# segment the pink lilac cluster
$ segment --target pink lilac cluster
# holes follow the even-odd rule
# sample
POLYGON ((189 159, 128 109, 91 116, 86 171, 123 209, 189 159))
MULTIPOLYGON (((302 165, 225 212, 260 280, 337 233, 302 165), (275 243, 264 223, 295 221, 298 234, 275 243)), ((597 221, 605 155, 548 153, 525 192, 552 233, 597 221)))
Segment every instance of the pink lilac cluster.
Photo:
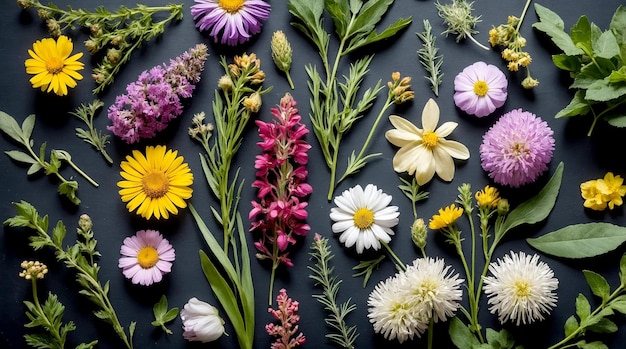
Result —
POLYGON ((262 154, 256 156, 255 166, 257 179, 253 182, 252 187, 258 188, 257 201, 252 202, 252 209, 249 214, 249 219, 253 222, 250 230, 254 232, 260 231, 261 235, 259 240, 255 242, 255 246, 263 258, 269 257, 276 266, 281 263, 289 266, 293 265, 286 251, 289 245, 296 243, 295 236, 304 236, 310 230, 310 226, 304 222, 308 215, 306 208, 308 204, 304 199, 312 192, 312 188, 306 181, 308 174, 306 167, 308 160, 307 152, 311 147, 303 138, 309 131, 303 123, 296 107, 296 102, 288 92, 281 100, 279 106, 270 110, 275 119, 270 123, 259 120, 255 121, 262 141, 257 143, 262 150, 262 154), (277 252, 274 246, 278 248, 277 252))
POLYGON ((167 127, 168 123, 182 113, 183 109, 181 99, 191 97, 196 84, 200 81, 201 75, 207 56, 207 45, 199 44, 170 61, 169 65, 156 66, 148 71, 143 71, 135 82, 130 83, 126 89, 126 94, 117 96, 115 102, 108 110, 108 118, 112 121, 112 125, 106 128, 129 144, 136 143, 143 139, 151 138, 167 127))
POLYGON ((532 113, 517 109, 503 115, 487 132, 483 137, 483 141, 479 149, 482 167, 496 183, 513 187, 518 187, 533 182, 547 169, 547 165, 552 159, 555 143, 553 136, 553 131, 546 122, 532 113))
POLYGON ((275 342, 271 344, 271 349, 290 349, 305 344, 306 339, 303 333, 301 332, 296 335, 299 329, 298 323, 300 319, 300 315, 297 314, 299 307, 299 302, 295 301, 289 298, 285 289, 281 289, 277 298, 278 309, 269 308, 268 311, 281 324, 276 324, 270 323, 265 326, 266 332, 271 336, 278 337, 275 342))

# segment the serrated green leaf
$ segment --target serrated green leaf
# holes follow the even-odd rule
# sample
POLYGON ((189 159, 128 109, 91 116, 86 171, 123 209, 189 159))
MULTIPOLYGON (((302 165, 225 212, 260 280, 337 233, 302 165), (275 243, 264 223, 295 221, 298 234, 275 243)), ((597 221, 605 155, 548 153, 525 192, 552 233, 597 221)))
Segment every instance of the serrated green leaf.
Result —
POLYGON ((609 26, 610 29, 613 33, 617 40, 617 42, 620 48, 622 61, 626 65, 626 8, 624 5, 620 5, 616 10, 613 16, 609 26))
POLYGON ((604 102, 616 99, 626 95, 626 83, 618 84, 610 84, 608 77, 601 80, 597 80, 590 84, 585 94, 585 98, 593 101, 604 102))
POLYGON ((77 196, 78 184, 76 181, 65 181, 67 182, 63 182, 59 185, 57 190, 59 194, 66 196, 70 201, 76 205, 79 205, 81 201, 77 196))
POLYGON ((561 49, 566 54, 570 56, 580 55, 584 53, 580 48, 575 45, 571 37, 564 30, 564 25, 563 21, 559 15, 545 7, 535 2, 534 7, 540 21, 533 24, 533 28, 534 28, 547 34, 551 38, 555 45, 561 49))
POLYGON ((588 300, 583 294, 579 294, 576 299, 575 304, 577 305, 575 306, 577 316, 581 319, 581 323, 585 321, 590 316, 591 312, 591 308, 590 304, 588 300))
POLYGON ((24 140, 23 133, 21 128, 13 117, 6 113, 0 110, 0 129, 11 138, 17 142, 24 144, 24 140))
POLYGON ((12 159, 19 162, 24 163, 32 164, 37 162, 37 160, 32 158, 30 155, 21 151, 15 150, 11 150, 9 151, 5 151, 5 155, 6 154, 12 159))
POLYGON ((584 91, 577 91, 572 99, 569 104, 555 115, 555 118, 559 118, 575 116, 580 115, 585 115, 590 112, 591 108, 589 103, 584 98, 584 91))
POLYGON ((610 294, 610 287, 606 279, 601 275, 592 271, 587 270, 583 270, 583 273, 589 286, 592 291, 592 293, 602 299, 603 303, 608 301, 610 294))
POLYGON ((588 17, 584 15, 579 17, 578 21, 571 27, 570 32, 570 37, 575 45, 581 49, 586 52, 592 52, 591 27, 588 17))
POLYGON ((566 321, 565 325, 564 326, 564 331, 565 337, 567 337, 574 333, 579 326, 578 322, 575 316, 571 315, 566 321))
POLYGON ((594 56, 609 59, 620 55, 620 48, 616 38, 612 31, 609 30, 602 33, 598 39, 592 42, 592 47, 594 56))
POLYGON ((342 39, 346 34, 346 30, 351 20, 351 11, 349 7, 349 3, 344 0, 324 0, 324 6, 326 10, 329 14, 335 26, 335 30, 338 36, 342 39))
POLYGON ((568 226, 546 234, 537 238, 530 238, 526 240, 532 247, 544 253, 555 256, 566 258, 586 258, 601 255, 609 252, 619 247, 622 243, 626 241, 626 228, 603 222, 595 222, 593 223, 577 224, 568 226))

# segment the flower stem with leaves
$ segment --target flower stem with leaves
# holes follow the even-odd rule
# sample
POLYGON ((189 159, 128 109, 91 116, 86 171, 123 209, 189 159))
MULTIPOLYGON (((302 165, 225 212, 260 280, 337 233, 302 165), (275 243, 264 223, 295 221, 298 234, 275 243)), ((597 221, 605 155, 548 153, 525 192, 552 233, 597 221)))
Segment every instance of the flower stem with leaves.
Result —
POLYGON ((100 152, 108 163, 112 165, 113 161, 105 148, 108 143, 109 135, 103 135, 101 131, 95 129, 93 122, 93 119, 97 111, 105 105, 100 99, 96 99, 92 102, 87 104, 83 104, 73 112, 70 113, 84 122, 89 130, 87 130, 80 128, 75 128, 76 136, 90 144, 100 152))
POLYGON ((88 215, 81 215, 76 234, 82 239, 71 246, 63 247, 63 241, 66 235, 66 228, 62 221, 58 222, 52 230, 52 236, 48 232, 48 216, 40 216, 35 207, 26 201, 22 201, 13 205, 19 214, 4 221, 4 225, 12 227, 22 227, 34 230, 36 234, 30 237, 30 246, 36 251, 45 247, 52 248, 58 260, 63 262, 65 266, 77 272, 76 280, 82 288, 79 293, 87 297, 99 309, 94 312, 94 316, 109 323, 124 344, 124 348, 133 349, 132 340, 136 323, 131 321, 127 333, 125 328, 121 325, 114 308, 109 298, 109 281, 103 285, 98 278, 99 267, 94 259, 101 254, 95 249, 97 242, 94 238, 92 228, 93 224, 88 215))
POLYGON ((341 141, 352 126, 371 106, 382 88, 380 79, 373 88, 369 88, 364 91, 360 100, 356 100, 373 56, 370 55, 357 60, 352 64, 343 82, 338 82, 338 70, 342 58, 349 53, 365 46, 393 36, 411 23, 411 18, 398 20, 379 33, 375 28, 394 0, 370 0, 366 2, 359 0, 352 1, 336 0, 327 1, 317 0, 290 0, 288 4, 289 12, 298 19, 292 25, 301 31, 317 48, 321 58, 324 71, 323 76, 313 64, 305 66, 309 79, 311 113, 310 117, 314 132, 318 140, 326 163, 331 172, 327 200, 331 200, 336 186, 337 166, 341 141), (333 61, 329 53, 330 34, 324 29, 323 20, 324 9, 327 11, 334 23, 339 40, 339 45, 333 61))
POLYGON ((422 32, 415 33, 422 42, 422 47, 417 51, 420 63, 430 75, 424 77, 431 83, 431 88, 435 95, 438 96, 439 89, 444 75, 441 71, 441 67, 443 63, 443 55, 438 55, 438 49, 436 45, 436 38, 432 33, 432 27, 428 19, 423 19, 423 25, 424 29, 422 32))

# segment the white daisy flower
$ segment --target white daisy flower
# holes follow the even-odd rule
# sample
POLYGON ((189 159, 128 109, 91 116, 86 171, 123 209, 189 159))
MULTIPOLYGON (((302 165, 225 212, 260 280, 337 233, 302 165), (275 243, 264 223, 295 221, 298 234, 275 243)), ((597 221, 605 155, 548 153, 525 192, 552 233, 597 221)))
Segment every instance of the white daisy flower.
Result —
POLYGON ((406 269, 404 281, 413 302, 420 304, 429 319, 433 317, 435 322, 441 321, 445 322, 448 318, 452 317, 460 305, 463 293, 461 287, 465 279, 459 279, 459 274, 454 271, 449 265, 446 265, 444 259, 424 258, 420 258, 413 261, 413 264, 406 269))
POLYGON ((335 233, 341 233, 339 241, 347 247, 351 247, 356 244, 356 251, 360 254, 366 249, 372 248, 376 250, 381 249, 381 242, 388 243, 394 233, 392 228, 398 224, 398 218, 399 214, 397 206, 388 206, 392 199, 392 196, 385 194, 373 184, 368 184, 364 190, 358 185, 345 191, 339 196, 335 197, 334 202, 338 207, 331 208, 330 217, 334 222, 331 229, 335 233))
POLYGON ((401 287, 406 283, 400 280, 406 276, 402 272, 380 282, 371 293, 368 299, 368 317, 373 325, 374 331, 383 335, 385 339, 390 340, 396 339, 401 343, 414 338, 414 336, 420 337, 425 332, 429 325, 429 319, 424 311, 420 311, 420 306, 412 302, 410 296, 407 291, 406 287, 401 287))
POLYGON ((498 314, 499 321, 503 323, 509 320, 514 321, 516 325, 529 324, 535 321, 544 319, 543 314, 548 314, 556 306, 557 298, 558 279, 554 277, 554 273, 546 263, 540 262, 538 255, 526 255, 523 251, 516 254, 511 251, 510 255, 505 255, 503 259, 489 264, 489 270, 493 276, 484 277, 484 292, 488 297, 489 311, 493 314, 498 314))

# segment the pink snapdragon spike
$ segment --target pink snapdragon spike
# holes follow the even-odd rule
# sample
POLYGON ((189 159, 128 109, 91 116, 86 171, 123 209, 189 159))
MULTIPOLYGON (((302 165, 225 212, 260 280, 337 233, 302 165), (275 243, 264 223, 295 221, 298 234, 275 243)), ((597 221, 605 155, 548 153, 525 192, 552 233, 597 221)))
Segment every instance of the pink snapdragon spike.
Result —
POLYGON ((205 62, 208 56, 206 44, 199 44, 174 59, 171 59, 169 65, 156 66, 141 73, 136 81, 131 83, 127 86, 125 94, 117 96, 114 104, 109 107, 108 118, 112 121, 112 125, 106 128, 129 144, 135 143, 145 139, 153 138, 159 132, 165 129, 169 122, 181 114, 183 110, 182 100, 191 97, 196 84, 200 81, 205 62))
POLYGON ((256 156, 255 165, 257 178, 251 185, 258 189, 256 201, 252 201, 252 207, 248 218, 253 222, 250 231, 260 233, 259 240, 254 244, 258 251, 257 258, 272 260, 272 274, 270 282, 270 305, 272 296, 272 287, 276 268, 281 264, 292 266, 292 262, 288 255, 288 247, 296 243, 296 236, 305 236, 311 227, 305 222, 308 216, 306 197, 312 192, 312 188, 306 181, 308 174, 306 167, 308 160, 307 152, 311 147, 303 138, 309 131, 303 123, 296 107, 296 102, 288 92, 281 100, 277 108, 272 108, 271 113, 275 118, 272 122, 256 121, 261 139, 257 144, 262 149, 262 154, 256 156))
POLYGON ((516 109, 505 114, 491 127, 483 137, 483 141, 479 149, 482 167, 496 183, 512 187, 518 187, 535 181, 542 173, 548 169, 547 165, 552 159, 555 143, 553 136, 554 132, 545 121, 533 114, 520 109, 516 109))
POLYGON ((268 19, 271 9, 271 5, 261 0, 195 0, 195 4, 191 6, 191 13, 196 23, 196 27, 201 31, 209 31, 209 35, 213 37, 214 41, 233 46, 246 42, 255 34, 259 33, 263 23, 268 19))
POLYGON ((271 336, 278 337, 275 342, 271 344, 271 349, 290 349, 305 344, 306 338, 302 332, 298 333, 299 328, 298 323, 301 316, 297 314, 299 309, 299 302, 293 300, 289 298, 285 289, 281 289, 276 299, 278 307, 277 309, 269 308, 268 311, 274 318, 279 321, 279 324, 270 323, 265 326, 266 332, 271 336))
POLYGON ((504 105, 507 97, 507 87, 508 83, 506 77, 503 72, 494 65, 479 61, 467 67, 455 77, 454 83, 455 89, 454 100, 457 107, 469 114, 479 117, 483 117, 492 113, 498 108, 504 105))

